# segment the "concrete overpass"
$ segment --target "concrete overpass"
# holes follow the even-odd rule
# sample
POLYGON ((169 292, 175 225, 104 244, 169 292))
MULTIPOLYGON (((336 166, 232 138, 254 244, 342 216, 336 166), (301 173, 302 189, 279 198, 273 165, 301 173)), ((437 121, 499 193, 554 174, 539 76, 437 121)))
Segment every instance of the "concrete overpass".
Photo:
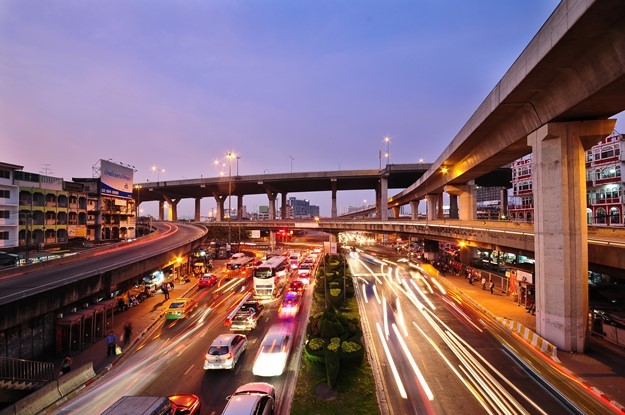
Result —
MULTIPOLYGON (((195 220, 200 221, 200 200, 205 197, 214 197, 218 208, 217 220, 221 222, 224 218, 224 203, 229 194, 236 197, 238 209, 243 205, 243 197, 247 195, 267 194, 271 220, 276 218, 275 202, 279 193, 282 198, 282 206, 286 206, 287 194, 301 192, 332 191, 332 217, 337 217, 336 192, 341 191, 375 189, 378 209, 378 217, 380 217, 381 198, 387 199, 387 189, 404 189, 412 184, 431 168, 431 164, 418 163, 420 164, 389 164, 382 169, 358 170, 345 170, 322 172, 307 172, 221 177, 139 183, 134 187, 134 197, 137 202, 159 201, 159 219, 164 220, 163 206, 166 201, 172 208, 172 218, 175 222, 177 216, 176 207, 180 200, 190 198, 195 199, 195 220)), ((491 186, 510 187, 511 173, 510 168, 498 168, 475 179, 480 186, 491 186)))

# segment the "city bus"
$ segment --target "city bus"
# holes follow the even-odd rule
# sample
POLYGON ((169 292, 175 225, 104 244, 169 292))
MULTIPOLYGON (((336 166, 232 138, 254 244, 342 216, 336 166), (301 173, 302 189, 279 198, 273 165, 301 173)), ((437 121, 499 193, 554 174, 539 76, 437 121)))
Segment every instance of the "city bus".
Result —
POLYGON ((274 256, 264 262, 255 269, 253 278, 255 298, 276 298, 280 293, 282 289, 286 284, 289 278, 291 270, 288 256, 274 256))
POLYGON ((254 258, 241 253, 237 253, 231 257, 230 261, 226 265, 227 270, 238 270, 248 266, 252 265, 254 258))

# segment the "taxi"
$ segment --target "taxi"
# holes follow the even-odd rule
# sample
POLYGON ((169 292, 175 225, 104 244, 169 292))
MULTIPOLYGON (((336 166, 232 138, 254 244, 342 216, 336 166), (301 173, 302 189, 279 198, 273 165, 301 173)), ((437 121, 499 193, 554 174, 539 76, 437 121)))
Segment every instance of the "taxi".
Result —
POLYGON ((191 312, 197 308, 198 304, 194 299, 186 298, 178 298, 172 302, 168 308, 165 313, 165 319, 168 320, 179 319, 186 318, 191 312))

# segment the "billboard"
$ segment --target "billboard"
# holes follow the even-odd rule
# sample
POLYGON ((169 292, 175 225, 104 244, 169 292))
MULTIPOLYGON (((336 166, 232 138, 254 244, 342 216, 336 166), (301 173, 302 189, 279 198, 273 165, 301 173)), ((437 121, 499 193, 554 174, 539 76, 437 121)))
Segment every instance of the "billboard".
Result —
POLYGON ((100 160, 100 169, 101 193, 107 195, 126 198, 132 198, 133 180, 133 169, 122 166, 118 164, 103 160, 100 160))

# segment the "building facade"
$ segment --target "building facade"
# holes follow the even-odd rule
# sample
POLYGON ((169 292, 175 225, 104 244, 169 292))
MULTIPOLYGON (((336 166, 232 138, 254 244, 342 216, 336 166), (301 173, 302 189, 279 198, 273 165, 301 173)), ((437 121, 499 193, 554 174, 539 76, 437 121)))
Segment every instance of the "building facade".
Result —
POLYGON ((14 182, 14 178, 15 172, 24 168, 21 166, 0 162, 0 250, 17 247, 19 243, 18 232, 19 234, 19 188, 14 182))
MULTIPOLYGON (((623 153, 624 140, 621 134, 614 132, 609 136, 603 139, 586 152, 587 219, 587 223, 591 225, 616 226, 623 226, 625 221, 625 202, 623 194, 624 181, 621 174, 625 160, 623 153)), ((508 212, 510 220, 532 222, 534 217, 533 207, 532 176, 532 159, 531 154, 519 159, 512 163, 512 175, 513 193, 508 212)))

